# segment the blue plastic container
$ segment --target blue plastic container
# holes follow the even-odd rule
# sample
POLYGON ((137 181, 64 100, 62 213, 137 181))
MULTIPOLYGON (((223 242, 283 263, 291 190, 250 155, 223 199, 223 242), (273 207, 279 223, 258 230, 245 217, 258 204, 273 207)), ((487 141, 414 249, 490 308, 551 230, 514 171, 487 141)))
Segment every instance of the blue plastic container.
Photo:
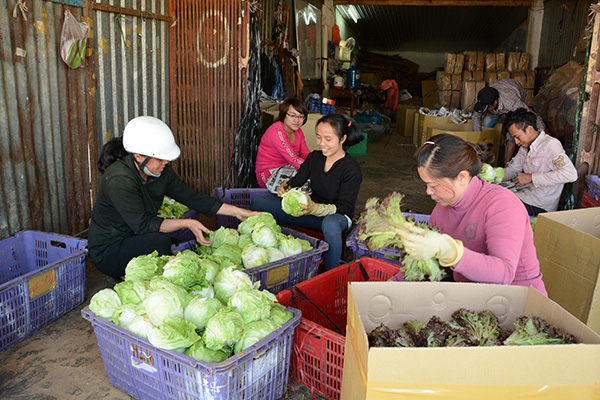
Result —
POLYGON ((355 88, 355 89, 360 87, 360 70, 358 69, 356 65, 352 65, 347 71, 347 82, 348 82, 347 86, 350 88, 355 88))

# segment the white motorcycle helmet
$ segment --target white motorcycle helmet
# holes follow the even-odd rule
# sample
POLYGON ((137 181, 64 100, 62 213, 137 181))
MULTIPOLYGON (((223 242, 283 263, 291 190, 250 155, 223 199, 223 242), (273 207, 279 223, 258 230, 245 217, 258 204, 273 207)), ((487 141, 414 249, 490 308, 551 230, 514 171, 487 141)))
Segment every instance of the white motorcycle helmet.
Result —
POLYGON ((130 153, 135 153, 163 160, 172 161, 178 158, 180 154, 180 149, 175 142, 173 134, 171 130, 164 122, 157 118, 149 116, 139 116, 129 121, 125 127, 123 135, 123 145, 126 151, 130 153))

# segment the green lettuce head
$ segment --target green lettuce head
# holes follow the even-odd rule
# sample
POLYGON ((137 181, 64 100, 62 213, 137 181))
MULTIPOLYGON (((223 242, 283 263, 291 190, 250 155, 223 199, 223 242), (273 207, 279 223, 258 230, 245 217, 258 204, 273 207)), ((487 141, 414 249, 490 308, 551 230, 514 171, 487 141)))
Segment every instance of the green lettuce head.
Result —
POLYGON ((193 344, 190 348, 186 350, 185 354, 199 361, 211 363, 218 363, 224 361, 230 357, 232 353, 229 347, 219 350, 212 350, 206 347, 203 338, 193 344))
POLYGON ((146 293, 148 289, 148 285, 149 281, 137 280, 132 281, 128 280, 116 284, 113 288, 118 295, 121 300, 122 304, 139 304, 145 299, 146 293))
POLYGON ((282 236, 280 239, 278 248, 286 257, 290 257, 302 253, 303 249, 302 244, 299 240, 290 235, 282 236))
POLYGON ((112 319, 113 323, 126 329, 128 329, 129 325, 134 321, 136 317, 146 315, 144 308, 142 306, 133 304, 123 304, 117 308, 113 314, 112 319))
POLYGON ((305 210, 299 206, 301 204, 307 207, 308 203, 308 198, 305 193, 298 189, 294 188, 283 194, 282 199, 281 205, 284 212, 288 214, 293 216, 297 216, 305 210))
POLYGON ((267 336, 272 332, 278 329, 280 327, 275 322, 268 320, 260 320, 251 322, 245 325, 242 335, 241 339, 235 344, 234 349, 234 353, 236 354, 260 341, 267 336))
POLYGON ((284 309, 286 308, 280 304, 276 303, 272 305, 270 311, 269 319, 281 326, 283 325, 293 317, 293 313, 284 309))
POLYGON ((270 226, 263 224, 257 224, 254 229, 252 233, 252 239, 253 243, 259 246, 264 248, 277 246, 279 233, 275 232, 270 226))
POLYGON ((253 283, 248 275, 235 267, 229 267, 222 270, 217 276, 214 283, 215 296, 223 303, 227 304, 231 296, 238 290, 244 288, 256 288, 261 285, 259 282, 253 283))
POLYGON ((206 328, 204 332, 204 339, 206 347, 213 350, 220 350, 232 346, 241 339, 244 327, 243 317, 232 307, 226 307, 219 310, 213 317, 208 320, 206 328))
POLYGON ((163 323, 151 329, 148 333, 148 341, 153 345, 159 348, 169 350, 174 350, 182 353, 200 339, 200 337, 196 332, 196 328, 194 324, 179 318, 168 318, 163 321, 163 323))
POLYGON ((275 247, 268 247, 270 248, 266 248, 267 255, 269 263, 277 261, 287 257, 277 248, 275 247))
POLYGON ((201 260, 197 253, 187 249, 186 251, 179 253, 164 266, 163 276, 168 280, 174 284, 185 287, 190 287, 203 282, 205 278, 206 273, 205 269, 201 267, 201 260))
POLYGON ((209 239, 211 242, 213 248, 217 248, 225 244, 233 245, 237 245, 239 238, 239 234, 236 230, 224 227, 220 227, 217 231, 212 231, 209 235, 209 239))
POLYGON ((117 293, 112 289, 107 288, 100 291, 95 294, 92 298, 90 302, 89 308, 95 315, 104 319, 108 320, 112 319, 114 313, 122 303, 117 293))
POLYGON ((224 257, 228 258, 237 265, 241 265, 242 261, 242 250, 238 245, 225 244, 215 249, 214 248, 212 255, 224 257))
POLYGON ((228 301, 228 306, 236 308, 238 312, 242 315, 244 322, 247 323, 258 320, 269 318, 272 305, 276 302, 276 297, 271 292, 256 290, 249 288, 242 288, 234 293, 228 301))
POLYGON ((254 242, 252 240, 252 233, 241 234, 238 242, 238 246, 242 249, 246 246, 250 244, 254 244, 254 242))
POLYGON ((182 204, 167 196, 163 197, 163 202, 157 214, 160 217, 168 219, 177 219, 181 217, 190 210, 188 207, 182 204))
POLYGON ((183 318, 183 313, 184 305, 180 299, 175 293, 165 289, 159 289, 150 293, 145 299, 142 304, 148 316, 153 324, 160 325, 168 318, 183 318))
POLYGON ((169 256, 159 256, 157 251, 154 251, 153 253, 136 257, 130 260, 125 269, 125 280, 149 280, 154 276, 162 274, 164 265, 169 261, 169 256))
POLYGON ((190 303, 184 310, 184 319, 193 323, 199 331, 205 330, 208 320, 212 317, 224 306, 218 299, 212 298, 207 298, 200 296, 195 296, 190 303))
POLYGON ((134 318, 127 328, 131 332, 145 339, 149 338, 148 337, 148 333, 151 329, 155 327, 155 326, 147 315, 142 316, 138 316, 134 318))
POLYGON ((279 233, 281 232, 281 228, 277 223, 272 214, 266 212, 262 212, 258 215, 254 215, 249 217, 245 220, 240 223, 238 227, 238 232, 242 235, 247 234, 251 234, 257 224, 262 223, 266 225, 271 227, 275 232, 279 233))
POLYGON ((268 263, 268 257, 267 252, 265 248, 253 245, 249 245, 244 248, 242 255, 242 259, 245 270, 246 269, 252 268, 268 263))

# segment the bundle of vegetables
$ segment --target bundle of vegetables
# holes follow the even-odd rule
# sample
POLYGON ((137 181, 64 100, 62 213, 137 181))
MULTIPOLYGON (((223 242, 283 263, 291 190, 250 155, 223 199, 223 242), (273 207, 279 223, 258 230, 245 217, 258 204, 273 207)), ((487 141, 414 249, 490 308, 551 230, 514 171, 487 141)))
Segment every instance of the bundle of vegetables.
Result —
POLYGON ((164 196, 162 204, 158 211, 157 215, 160 217, 170 219, 175 219, 180 218, 191 209, 186 206, 167 196, 164 196))
POLYGON ((452 321, 444 321, 435 315, 425 324, 417 320, 410 320, 406 322, 398 329, 392 329, 382 324, 373 329, 368 335, 370 347, 451 347, 548 344, 566 344, 575 343, 573 336, 562 332, 541 318, 532 315, 519 317, 515 323, 515 332, 504 332, 500 326, 497 317, 489 310, 475 312, 462 308, 452 313, 452 321))
POLYGON ((533 218, 530 218, 530 224, 534 233, 535 233, 536 226, 537 222, 537 217, 533 218))
POLYGON ((246 269, 255 267, 299 254, 312 249, 311 243, 306 240, 297 238, 291 235, 281 234, 281 228, 270 213, 264 212, 259 215, 252 216, 240 223, 237 230, 229 228, 221 227, 217 230, 210 233, 209 240, 213 242, 211 246, 196 246, 196 252, 207 258, 220 264, 224 263, 232 263, 236 265, 242 265, 246 269))
MULTIPOLYGON (((367 200, 364 211, 359 218, 356 230, 358 240, 364 242, 371 251, 389 248, 394 249, 403 249, 403 245, 396 231, 398 229, 404 229, 405 222, 424 229, 437 229, 422 223, 417 223, 410 219, 406 219, 402 213, 400 206, 404 195, 397 192, 392 192, 382 199, 372 198, 367 200)), ((405 254, 402 260, 402 272, 406 281, 439 281, 446 275, 440 267, 438 261, 434 258, 424 261, 418 261, 405 254)))
POLYGON ((191 251, 187 251, 170 258, 161 271, 156 270, 157 259, 162 258, 156 254, 134 258, 130 263, 138 266, 136 272, 143 267, 139 260, 145 261, 148 270, 147 279, 138 279, 139 274, 125 276, 126 280, 115 285, 114 289, 102 289, 91 298, 89 309, 98 316, 116 324, 147 340, 156 347, 184 353, 198 360, 212 363, 221 362, 257 342, 287 322, 294 315, 276 302, 276 297, 269 292, 257 290, 259 283, 253 283, 247 275, 234 265, 224 267, 191 251))
POLYGON ((478 176, 479 178, 488 182, 498 184, 502 181, 504 176, 504 172, 503 168, 499 167, 495 168, 488 164, 483 162, 481 171, 478 176))

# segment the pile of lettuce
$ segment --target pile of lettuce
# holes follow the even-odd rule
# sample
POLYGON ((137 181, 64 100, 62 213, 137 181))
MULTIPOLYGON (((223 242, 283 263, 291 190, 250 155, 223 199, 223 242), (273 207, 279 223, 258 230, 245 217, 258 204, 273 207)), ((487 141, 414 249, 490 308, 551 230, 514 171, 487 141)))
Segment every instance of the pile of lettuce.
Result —
POLYGON ((180 218, 190 210, 190 208, 180 203, 169 197, 165 196, 162 204, 158 211, 157 216, 168 219, 176 219, 180 218))
POLYGON ((246 269, 252 268, 293 256, 308 251, 313 248, 307 240, 296 238, 291 235, 281 234, 281 228, 270 213, 263 212, 259 215, 251 216, 239 224, 237 230, 223 227, 210 233, 208 238, 211 242, 212 246, 196 246, 196 252, 205 258, 221 264, 242 266, 246 269))
POLYGON ((503 168, 499 167, 495 168, 488 164, 483 162, 481 171, 478 177, 481 179, 491 183, 498 184, 503 180, 504 176, 504 172, 503 168))
POLYGON ((406 322, 398 329, 392 329, 382 324, 368 334, 369 343, 371 347, 456 347, 479 346, 523 345, 567 344, 576 343, 572 335, 564 333, 541 318, 533 315, 519 317, 514 325, 514 330, 503 331, 499 324, 498 318, 489 310, 475 312, 461 308, 453 313, 451 321, 445 321, 436 316, 431 317, 427 324, 417 320, 410 320, 406 322))
POLYGON ((110 321, 149 341, 153 345, 159 348, 181 352, 197 360, 212 363, 221 362, 249 347, 280 327, 292 318, 293 314, 277 303, 274 295, 267 291, 258 290, 259 283, 254 283, 237 265, 221 264, 200 256, 192 251, 186 251, 173 256, 158 256, 158 252, 132 259, 126 269, 125 281, 115 285, 113 289, 103 289, 92 297, 89 307, 97 316, 110 321))
MULTIPOLYGON (((425 229, 438 230, 423 223, 417 223, 410 219, 406 219, 401 211, 400 206, 404 195, 397 192, 392 192, 382 199, 376 198, 371 198, 367 200, 365 208, 358 221, 356 231, 356 238, 365 244, 369 250, 374 251, 384 249, 390 249, 403 250, 403 245, 395 229, 406 229, 402 226, 405 222, 425 229)), ((445 272, 440 268, 438 261, 434 258, 424 261, 418 261, 405 254, 402 259, 402 270, 405 281, 439 281, 445 276, 445 272)))

